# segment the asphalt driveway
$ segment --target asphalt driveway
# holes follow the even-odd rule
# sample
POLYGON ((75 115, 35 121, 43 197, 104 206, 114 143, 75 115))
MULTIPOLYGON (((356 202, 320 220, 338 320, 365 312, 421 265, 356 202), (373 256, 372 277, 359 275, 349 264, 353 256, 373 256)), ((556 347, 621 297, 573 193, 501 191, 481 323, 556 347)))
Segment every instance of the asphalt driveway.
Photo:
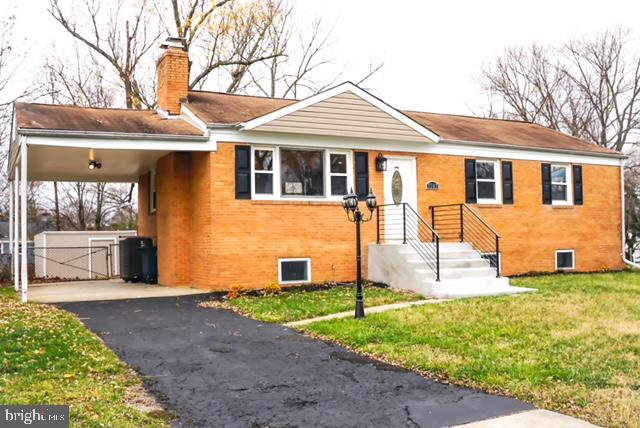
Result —
POLYGON ((143 375, 148 389, 176 416, 174 426, 236 427, 444 427, 530 410, 533 406, 514 400, 432 381, 414 373, 361 357, 341 347, 310 338, 282 326, 254 321, 226 310, 197 308, 197 303, 208 296, 193 296, 60 304, 62 308, 78 314, 86 325, 100 336, 120 357, 143 375))

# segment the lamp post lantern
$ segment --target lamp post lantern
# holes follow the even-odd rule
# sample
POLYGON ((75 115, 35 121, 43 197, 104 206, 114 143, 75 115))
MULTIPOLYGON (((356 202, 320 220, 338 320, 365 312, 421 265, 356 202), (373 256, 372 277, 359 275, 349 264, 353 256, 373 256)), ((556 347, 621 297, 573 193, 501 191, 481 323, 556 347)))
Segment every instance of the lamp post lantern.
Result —
POLYGON ((376 208, 377 204, 376 198, 371 189, 365 199, 369 214, 366 218, 360 210, 358 204, 358 198, 351 188, 351 192, 343 197, 342 205, 350 221, 356 224, 356 254, 357 276, 356 302, 355 313, 355 318, 364 318, 364 304, 362 284, 361 253, 361 224, 370 221, 373 216, 373 212, 376 208))

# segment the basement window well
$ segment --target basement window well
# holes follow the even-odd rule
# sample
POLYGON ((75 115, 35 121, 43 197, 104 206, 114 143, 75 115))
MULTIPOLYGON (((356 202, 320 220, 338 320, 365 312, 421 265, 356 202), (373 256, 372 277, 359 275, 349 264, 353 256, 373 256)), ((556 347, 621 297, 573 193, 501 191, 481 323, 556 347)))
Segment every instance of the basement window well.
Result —
POLYGON ((575 269, 575 250, 559 250, 555 252, 556 258, 556 270, 571 270, 575 269))
POLYGON ((311 282, 311 260, 308 258, 297 258, 293 259, 279 259, 279 283, 282 284, 305 283, 311 282))

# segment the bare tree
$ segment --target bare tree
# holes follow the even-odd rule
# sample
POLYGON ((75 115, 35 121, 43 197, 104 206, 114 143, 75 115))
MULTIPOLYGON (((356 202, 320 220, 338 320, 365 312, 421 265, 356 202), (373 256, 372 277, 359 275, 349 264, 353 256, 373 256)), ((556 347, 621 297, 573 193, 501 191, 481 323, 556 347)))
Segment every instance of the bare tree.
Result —
MULTIPOLYGON (((523 120, 538 123, 609 148, 630 153, 634 150, 629 147, 640 142, 640 50, 630 41, 631 33, 627 30, 619 29, 605 31, 592 38, 573 40, 557 47, 532 45, 528 47, 514 47, 506 49, 503 55, 482 70, 481 82, 491 100, 485 114, 523 120)), ((627 162, 625 190, 627 235, 625 239, 629 258, 640 245, 640 170, 636 155, 627 162)))
POLYGON ((495 104, 488 107, 492 114, 541 124, 616 150, 622 150, 626 143, 637 142, 640 123, 640 52, 632 52, 628 31, 621 29, 606 31, 592 39, 575 40, 558 47, 543 47, 536 45, 507 48, 503 55, 482 70, 481 82, 484 89, 502 104, 502 108, 496 108, 495 104))
POLYGON ((161 35, 153 21, 153 11, 148 0, 127 1, 121 0, 110 2, 104 7, 106 3, 98 0, 81 0, 82 7, 74 9, 74 12, 61 8, 59 0, 50 0, 49 13, 71 35, 108 63, 113 69, 121 82, 125 97, 125 103, 128 108, 152 107, 156 101, 147 97, 144 85, 140 83, 144 78, 140 69, 142 60, 159 39, 161 35), (79 10, 80 16, 74 14, 75 10, 79 10))

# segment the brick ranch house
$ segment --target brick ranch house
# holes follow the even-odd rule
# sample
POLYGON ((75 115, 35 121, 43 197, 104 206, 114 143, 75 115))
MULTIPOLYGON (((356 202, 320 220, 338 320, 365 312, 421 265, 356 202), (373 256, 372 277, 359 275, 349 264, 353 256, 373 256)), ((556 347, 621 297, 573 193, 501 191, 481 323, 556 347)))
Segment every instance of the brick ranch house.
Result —
MULTIPOLYGON (((159 284, 216 290, 238 285, 259 289, 271 282, 289 283, 354 280, 355 226, 348 222, 340 200, 352 187, 362 199, 371 189, 382 206, 363 227, 364 275, 410 289, 417 280, 419 291, 434 294, 435 286, 507 286, 504 276, 561 270, 582 271, 623 268, 623 239, 622 154, 531 123, 398 110, 351 83, 345 83, 301 101, 190 90, 188 56, 175 39, 167 39, 158 62, 158 107, 156 112, 25 103, 16 103, 10 167, 13 195, 29 180, 138 182, 139 235, 153 237, 158 247, 159 284), (87 169, 88 161, 100 162, 101 168, 87 169)), ((12 204, 17 219, 23 202, 14 196, 12 204)), ((16 221, 15 236, 20 236, 16 221)))

